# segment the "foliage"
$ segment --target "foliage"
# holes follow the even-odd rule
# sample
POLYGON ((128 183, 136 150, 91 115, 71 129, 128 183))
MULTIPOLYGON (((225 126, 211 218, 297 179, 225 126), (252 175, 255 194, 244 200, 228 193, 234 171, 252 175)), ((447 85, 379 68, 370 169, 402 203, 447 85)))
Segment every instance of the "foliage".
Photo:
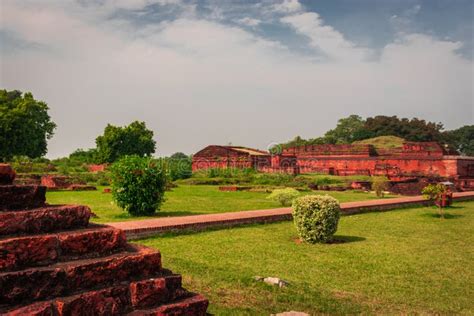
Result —
POLYGON ((430 184, 423 188, 422 193, 427 199, 435 201, 438 206, 439 213, 441 218, 444 218, 444 214, 442 205, 441 201, 444 194, 447 193, 447 188, 445 185, 441 184, 430 184))
POLYGON ((123 127, 119 127, 108 124, 104 130, 104 134, 96 138, 97 154, 97 163, 111 163, 124 156, 128 155, 149 156, 155 152, 156 143, 153 139, 153 131, 147 129, 144 122, 134 121, 130 125, 123 127))
POLYGON ((285 188, 283 189, 276 189, 272 191, 272 193, 266 198, 268 199, 279 202, 282 206, 287 206, 291 205, 294 200, 299 197, 299 193, 296 189, 292 188, 285 188))
POLYGON ((74 152, 69 155, 69 159, 72 161, 76 161, 82 163, 88 164, 92 164, 96 162, 97 160, 97 151, 95 148, 91 148, 86 150, 80 149, 76 149, 74 152))
POLYGON ((192 175, 192 161, 191 157, 189 157, 181 153, 178 153, 166 158, 161 158, 157 160, 159 163, 163 164, 167 172, 168 176, 171 181, 175 181, 177 180, 190 178, 192 175))
POLYGON ((316 195, 308 195, 296 199, 293 203, 293 217, 299 237, 303 240, 309 243, 328 242, 332 240, 333 236, 337 229, 338 223, 340 216, 340 206, 338 201, 334 198, 327 195, 326 196, 316 195))
POLYGON ((467 125, 462 127, 455 130, 448 131, 443 134, 445 141, 462 154, 470 156, 474 156, 474 125, 467 125))
POLYGON ((27 156, 31 158, 36 158, 45 155, 47 151, 47 142, 53 135, 56 124, 52 122, 48 112, 49 108, 45 102, 35 100, 30 92, 22 95, 22 92, 15 90, 14 91, 0 90, 0 160, 8 160, 15 156, 27 156))
POLYGON ((356 115, 350 115, 349 117, 340 119, 339 118, 337 126, 333 129, 328 131, 324 136, 326 143, 335 144, 347 144, 359 139, 363 139, 365 130, 364 125, 365 121, 360 116, 356 115))
POLYGON ((380 197, 384 197, 384 192, 389 189, 389 180, 385 177, 374 177, 372 183, 372 190, 374 190, 377 196, 380 197))
POLYGON ((110 169, 111 170, 112 188, 113 197, 118 206, 135 216, 146 215, 153 215, 159 208, 164 199, 164 194, 167 177, 165 171, 160 164, 148 157, 140 157, 135 155, 133 156, 125 156, 112 165, 110 169))

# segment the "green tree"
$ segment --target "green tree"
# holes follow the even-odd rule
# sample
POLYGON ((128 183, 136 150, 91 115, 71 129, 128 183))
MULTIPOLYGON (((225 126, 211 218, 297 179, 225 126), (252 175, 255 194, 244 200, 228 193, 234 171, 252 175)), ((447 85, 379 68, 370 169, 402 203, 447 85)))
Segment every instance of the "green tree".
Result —
POLYGON ((77 149, 72 153, 69 156, 69 160, 78 161, 76 162, 86 163, 90 164, 95 162, 97 158, 97 150, 94 148, 93 148, 85 150, 83 149, 77 149))
POLYGON ((191 177, 192 173, 192 158, 181 152, 177 152, 170 156, 166 161, 167 165, 167 169, 170 179, 173 181, 180 179, 185 179, 191 177))
POLYGON ((364 125, 364 128, 367 134, 368 138, 382 136, 397 136, 409 141, 417 141, 421 142, 428 141, 442 141, 442 136, 443 124, 439 123, 429 122, 415 118, 410 119, 406 118, 401 119, 396 116, 376 116, 367 118, 364 125))
POLYGON ((24 94, 17 90, 12 91, 0 90, 0 160, 8 160, 15 156, 27 156, 31 158, 36 158, 44 156, 47 152, 47 142, 53 135, 56 124, 52 122, 48 112, 49 108, 45 102, 35 100, 30 92, 24 94))
POLYGON ((328 131, 324 136, 326 143, 337 144, 347 144, 351 143, 356 140, 360 140, 363 132, 364 128, 365 121, 361 117, 357 115, 350 115, 349 117, 340 119, 339 118, 337 126, 333 129, 328 131))
POLYGON ((467 125, 462 127, 455 130, 448 131, 443 134, 446 143, 450 145, 462 154, 470 156, 474 156, 474 125, 467 125))
POLYGON ((147 129, 144 122, 134 121, 130 125, 123 127, 108 124, 104 130, 104 134, 96 138, 97 154, 97 162, 102 163, 111 163, 124 156, 128 155, 149 156, 155 152, 156 143, 153 139, 153 131, 147 129))

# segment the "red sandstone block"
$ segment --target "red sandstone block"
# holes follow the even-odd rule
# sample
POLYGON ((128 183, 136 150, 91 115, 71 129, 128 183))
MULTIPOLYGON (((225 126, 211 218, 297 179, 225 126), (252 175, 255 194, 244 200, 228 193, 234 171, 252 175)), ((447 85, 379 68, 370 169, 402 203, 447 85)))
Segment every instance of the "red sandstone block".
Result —
POLYGON ((197 316, 206 315, 206 311, 209 303, 207 299, 200 295, 194 295, 194 296, 184 299, 180 301, 169 304, 163 305, 159 307, 153 309, 143 310, 136 310, 127 315, 134 316, 182 316, 186 315, 193 316, 197 316))
POLYGON ((54 315, 54 310, 52 305, 51 302, 47 301, 48 302, 41 302, 26 306, 15 309, 5 313, 4 316, 22 316, 26 315, 31 316, 49 316, 54 315))
POLYGON ((131 303, 134 309, 140 309, 153 307, 164 303, 173 301, 187 293, 182 287, 182 279, 180 275, 170 275, 162 278, 143 280, 130 283, 130 295, 131 303))
POLYGON ((83 255, 91 256, 94 255, 110 253, 119 249, 123 249, 126 245, 126 238, 125 233, 121 230, 105 226, 97 226, 99 227, 84 230, 69 232, 65 232, 58 234, 61 255, 62 257, 73 258, 83 255))
POLYGON ((63 261, 77 259, 81 256, 85 258, 97 257, 100 255, 107 255, 113 252, 124 249, 126 245, 126 240, 125 233, 121 230, 105 226, 95 226, 97 227, 79 230, 63 232, 58 234, 40 235, 0 239, 0 271, 7 271, 16 270, 26 267, 39 266, 53 263, 59 260, 63 261))
POLYGON ((57 311, 56 315, 117 315, 122 314, 127 308, 130 305, 128 287, 125 285, 122 285, 95 291, 92 291, 69 297, 53 300, 57 311))
POLYGON ((38 233, 82 227, 87 227, 91 213, 90 209, 85 206, 69 205, 67 206, 51 206, 30 210, 22 211, 0 212, 0 235, 5 235, 27 233, 38 233))
POLYGON ((53 263, 58 257, 58 239, 53 235, 41 235, 39 236, 33 236, 13 238, 2 240, 0 240, 0 271, 4 271, 16 269, 26 266, 35 265, 43 265, 53 263))
POLYGON ((6 164, 0 163, 0 185, 7 185, 12 184, 14 179, 15 179, 16 174, 12 168, 9 164, 6 164))
POLYGON ((29 209, 42 206, 45 204, 45 200, 46 188, 41 186, 29 185, 0 185, 0 211, 11 210, 25 209, 29 209))
POLYGON ((161 257, 160 253, 145 247, 134 246, 136 252, 132 253, 124 253, 104 258, 90 260, 76 264, 69 264, 65 269, 67 276, 69 288, 88 288, 99 285, 112 284, 113 282, 127 280, 134 277, 150 277, 158 275, 161 270, 161 257))
POLYGON ((137 246, 130 246, 129 251, 106 257, 61 263, 42 268, 33 268, 26 270, 0 273, 0 304, 12 304, 44 299, 51 297, 61 296, 67 293, 72 293, 87 289, 106 286, 137 278, 150 277, 160 277, 166 272, 161 269, 161 258, 160 253, 148 248, 137 246))

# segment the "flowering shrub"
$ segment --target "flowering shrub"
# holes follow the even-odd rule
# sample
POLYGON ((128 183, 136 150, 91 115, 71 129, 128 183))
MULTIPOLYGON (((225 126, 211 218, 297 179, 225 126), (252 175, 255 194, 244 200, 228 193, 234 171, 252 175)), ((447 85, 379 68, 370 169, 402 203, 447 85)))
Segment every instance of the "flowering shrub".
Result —
POLYGON ((326 242, 331 241, 332 238, 337 229, 338 223, 340 216, 340 206, 338 201, 334 198, 329 196, 313 195, 308 195, 296 199, 293 203, 293 218, 300 238, 309 243, 326 242))
POLYGON ((163 165, 158 163, 152 159, 147 157, 140 157, 135 156, 125 156, 111 166, 112 191, 113 197, 118 206, 135 216, 146 215, 153 215, 159 208, 164 199, 164 195, 167 177, 163 165))
POLYGON ((273 190, 271 194, 266 198, 272 200, 279 202, 282 206, 288 206, 299 196, 299 192, 295 189, 291 188, 286 188, 282 189, 277 189, 273 190))

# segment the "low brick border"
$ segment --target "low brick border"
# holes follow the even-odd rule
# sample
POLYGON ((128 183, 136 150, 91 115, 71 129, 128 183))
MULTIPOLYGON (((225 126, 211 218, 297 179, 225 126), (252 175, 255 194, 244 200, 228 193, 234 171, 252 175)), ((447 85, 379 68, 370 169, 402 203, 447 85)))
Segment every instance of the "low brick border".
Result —
MULTIPOLYGON (((108 223, 106 224, 124 230, 128 239, 135 239, 147 237, 168 232, 187 231, 185 230, 196 231, 220 227, 231 227, 250 224, 261 223, 269 223, 290 220, 292 219, 292 212, 291 208, 279 208, 266 210, 246 211, 212 214, 184 216, 178 217, 167 217, 133 221, 108 223)), ((347 215, 378 211, 387 211, 395 209, 418 206, 432 205, 433 202, 427 200, 421 196, 407 197, 341 203, 342 214, 347 215)), ((453 200, 460 201, 474 200, 474 191, 468 192, 453 193, 453 200)))

